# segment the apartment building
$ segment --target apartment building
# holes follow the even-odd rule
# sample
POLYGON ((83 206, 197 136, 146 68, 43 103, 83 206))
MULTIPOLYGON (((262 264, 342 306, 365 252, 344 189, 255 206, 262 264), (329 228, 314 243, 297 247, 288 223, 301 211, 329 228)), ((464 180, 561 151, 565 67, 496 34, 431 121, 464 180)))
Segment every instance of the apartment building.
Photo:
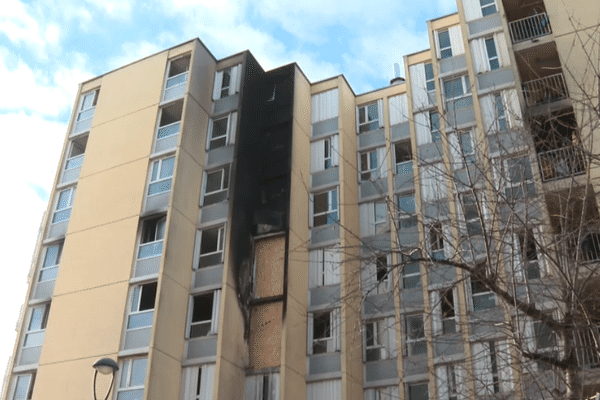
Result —
MULTIPOLYGON (((569 347, 583 387, 593 392, 599 364, 596 327, 560 336, 543 314, 559 320, 565 315, 563 298, 555 292, 570 262, 589 271, 580 280, 595 283, 595 262, 600 261, 600 224, 595 196, 599 171, 594 168, 597 87, 594 62, 598 49, 598 5, 583 1, 459 0, 457 13, 428 21, 430 48, 404 57, 405 79, 396 76, 388 87, 356 95, 342 75, 311 83, 295 63, 265 72, 248 51, 219 60, 196 38, 80 84, 32 268, 31 281, 3 394, 6 400, 84 398, 92 393, 94 360, 106 356, 119 362, 112 395, 118 400, 297 399, 392 399, 565 398, 565 372, 551 362, 569 347), (518 301, 543 311, 537 320, 515 305, 518 301), (523 351, 548 357, 525 358, 523 351)), ((600 314, 588 315, 590 327, 600 324, 600 314)), ((100 392, 109 384, 99 379, 100 392)))

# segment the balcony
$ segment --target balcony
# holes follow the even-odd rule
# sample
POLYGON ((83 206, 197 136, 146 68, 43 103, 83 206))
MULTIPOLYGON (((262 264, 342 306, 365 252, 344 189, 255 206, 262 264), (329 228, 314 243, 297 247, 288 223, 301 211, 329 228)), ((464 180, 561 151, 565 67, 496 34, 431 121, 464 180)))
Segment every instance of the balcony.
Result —
POLYGON ((523 93, 528 106, 533 106, 541 104, 553 102, 568 98, 568 90, 562 73, 556 74, 533 80, 525 82, 522 85, 523 93))
POLYGON ((188 77, 188 71, 185 72, 167 79, 164 92, 163 99, 164 102, 173 100, 179 98, 184 94, 188 77))
POLYGON ((176 147, 181 126, 183 106, 183 101, 179 100, 166 106, 160 110, 159 125, 157 131, 154 152, 159 152, 171 150, 176 147))
POLYGON ((538 159, 543 182, 545 182, 583 174, 586 170, 586 162, 582 151, 575 147, 570 146, 538 153, 538 159))
POLYGON ((512 43, 515 44, 534 39, 551 34, 552 32, 548 17, 545 12, 510 22, 509 25, 512 43))

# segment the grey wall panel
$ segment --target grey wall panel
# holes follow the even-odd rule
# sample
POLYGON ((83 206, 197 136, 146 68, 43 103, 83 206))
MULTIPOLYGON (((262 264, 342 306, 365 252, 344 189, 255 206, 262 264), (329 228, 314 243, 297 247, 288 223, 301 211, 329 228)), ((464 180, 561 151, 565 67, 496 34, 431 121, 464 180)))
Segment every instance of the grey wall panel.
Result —
POLYGON ((401 289, 401 309, 404 310, 406 309, 423 308, 424 301, 423 298, 423 292, 421 287, 409 289, 401 289))
POLYGON ((384 314, 385 315, 394 313, 394 307, 393 292, 380 294, 370 295, 366 297, 363 303, 363 312, 366 319, 368 316, 379 315, 384 314))
POLYGON ((218 165, 223 165, 232 162, 233 158, 234 150, 234 146, 223 146, 213 150, 207 151, 206 164, 206 168, 211 168, 218 165))
POLYGON ((172 135, 167 137, 156 140, 155 147, 154 151, 155 153, 164 151, 173 150, 176 148, 178 142, 179 136, 177 133, 176 135, 172 135))
POLYGON ((315 227, 311 229, 311 243, 312 245, 334 241, 340 237, 340 228, 338 224, 315 227))
POLYGON ((515 79, 511 67, 506 68, 488 72, 477 76, 478 87, 480 91, 494 88, 503 86, 514 83, 515 79))
POLYGON ((416 226, 409 228, 403 228, 399 230, 398 234, 398 238, 401 246, 406 247, 413 247, 417 245, 419 241, 419 237, 418 226, 416 226))
POLYGON ((459 191, 476 186, 480 185, 484 183, 482 171, 479 169, 482 168, 475 165, 469 165, 468 168, 463 168, 455 171, 455 180, 457 187, 459 191))
POLYGON ((443 154, 443 147, 441 142, 433 142, 425 144, 418 147, 418 153, 419 161, 424 162, 430 162, 436 160, 441 159, 443 154))
POLYGON ((312 137, 316 138, 317 137, 335 133, 339 131, 338 122, 338 117, 329 119, 312 124, 312 137))
POLYGON ((207 357, 216 356, 217 339, 217 335, 191 339, 187 340, 187 352, 186 357, 188 360, 191 359, 207 357))
POLYGON ((147 197, 146 202, 144 208, 144 212, 148 212, 157 211, 164 209, 168 207, 170 195, 170 191, 150 196, 147 197))
POLYGON ((369 362, 365 364, 365 378, 367 382, 371 382, 375 381, 391 379, 398 378, 397 363, 397 358, 391 358, 393 359, 382 360, 374 362, 369 362))
POLYGON ((387 179, 380 179, 373 181, 367 181, 359 184, 360 200, 371 198, 378 197, 385 195, 388 191, 388 186, 387 179))
POLYGON ((466 60, 464 55, 458 55, 453 57, 439 60, 440 75, 442 75, 459 72, 467 69, 466 60))
POLYGON ((461 333, 454 333, 452 334, 448 334, 436 337, 434 340, 434 347, 435 357, 445 356, 454 354, 463 353, 463 344, 461 340, 461 333))
POLYGON ((428 269, 429 282, 432 285, 449 283, 455 281, 456 277, 456 271, 455 267, 440 264, 436 264, 436 265, 428 269))
POLYGON ((363 248, 367 248, 370 256, 374 250, 386 251, 391 249, 391 237, 389 232, 385 232, 380 234, 372 236, 361 238, 363 246, 363 248))
POLYGON ((49 280, 51 281, 38 282, 35 287, 35 290, 33 294, 32 299, 36 300, 40 300, 49 299, 52 297, 55 284, 55 280, 49 280))
POLYGON ((423 218, 446 220, 449 216, 450 208, 449 204, 447 200, 442 200, 440 201, 423 203, 422 208, 422 214, 423 218))
POLYGON ((474 36, 484 32, 493 31, 502 26, 502 22, 501 18, 500 13, 495 13, 488 16, 472 21, 468 22, 468 28, 470 36, 474 36))
POLYGON ((394 189, 396 192, 401 191, 406 191, 414 189, 414 174, 397 174, 394 178, 394 189))
POLYGON ((194 288, 199 288, 209 286, 221 285, 222 283, 223 268, 222 264, 217 266, 201 268, 195 271, 194 276, 194 288))
POLYGON ((20 355, 18 365, 19 366, 29 365, 38 363, 41 352, 41 346, 37 347, 23 348, 20 355))
POLYGON ((397 124, 390 127, 392 141, 397 141, 401 140, 410 139, 410 127, 409 122, 405 122, 403 123, 397 124))
POLYGON ((126 331, 125 336, 124 346, 124 350, 144 348, 149 346, 152 326, 146 328, 138 329, 134 330, 126 331))
POLYGON ((475 122, 475 115, 474 108, 472 106, 459 109, 454 112, 448 112, 446 115, 448 123, 447 126, 451 127, 455 127, 473 123, 475 122))
POLYGON ((67 231, 69 221, 67 220, 68 221, 64 221, 53 224, 51 224, 49 229, 48 231, 47 238, 54 238, 63 237, 66 233, 66 229, 67 231))
POLYGON ((412 375, 428 374, 427 354, 422 354, 415 356, 408 356, 404 358, 404 372, 405 376, 412 375))
POLYGON ((308 357, 308 362, 309 366, 308 369, 309 375, 313 375, 337 372, 341 371, 341 356, 339 352, 334 353, 322 354, 316 355, 312 355, 308 357))
POLYGON ((217 221, 221 221, 227 219, 229 207, 229 202, 222 202, 207 206, 201 207, 200 222, 202 225, 217 221))
POLYGON ((317 172, 311 175, 311 187, 314 188, 321 186, 335 184, 339 182, 339 168, 337 167, 332 168, 317 172))
POLYGON ((385 144, 385 133, 383 128, 381 128, 376 130, 362 133, 358 136, 358 150, 371 147, 384 146, 385 144))
POLYGON ((136 263, 134 275, 135 277, 139 277, 157 274, 159 270, 160 266, 161 255, 158 256, 137 260, 136 263))
POLYGON ((70 137, 73 137, 81 133, 83 133, 90 130, 92 125, 93 117, 91 118, 85 119, 81 121, 77 122, 73 125, 73 129, 71 135, 70 133, 70 137))
POLYGON ((164 91, 163 100, 162 102, 165 102, 172 101, 179 98, 183 97, 185 93, 187 88, 187 84, 182 84, 180 85, 174 86, 169 88, 164 91))
POLYGON ((490 151, 491 153, 498 152, 502 154, 509 154, 515 151, 520 147, 526 145, 526 140, 523 136, 523 132, 510 131, 512 132, 505 132, 496 134, 492 134, 488 135, 488 140, 490 151))
POLYGON ((332 305, 340 301, 340 285, 331 285, 329 286, 324 286, 310 289, 309 294, 309 303, 310 307, 316 307, 324 305, 332 305))
POLYGON ((77 167, 72 169, 66 170, 63 172, 60 183, 63 184, 68 182, 72 182, 77 180, 80 174, 81 167, 77 167))
POLYGON ((234 111, 238 108, 239 100, 239 95, 234 95, 225 97, 213 102, 213 110, 212 114, 215 115, 228 113, 234 111))

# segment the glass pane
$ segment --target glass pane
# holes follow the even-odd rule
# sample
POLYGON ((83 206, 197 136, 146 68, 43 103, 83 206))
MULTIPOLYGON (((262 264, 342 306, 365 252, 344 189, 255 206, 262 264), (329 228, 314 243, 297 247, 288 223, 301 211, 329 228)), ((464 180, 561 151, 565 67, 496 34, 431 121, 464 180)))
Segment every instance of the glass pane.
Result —
POLYGON ((313 339, 318 339, 327 338, 331 337, 331 324, 330 315, 329 311, 324 313, 314 315, 313 328, 313 339))
POLYGON ((152 166, 152 170, 151 181, 152 182, 156 181, 158 179, 158 175, 159 171, 160 161, 155 161, 152 166))
POLYGON ((445 30, 447 31, 444 31, 438 32, 438 36, 439 44, 441 49, 450 48, 451 44, 449 36, 449 31, 445 30))
POLYGON ((146 258, 151 257, 158 256, 162 254, 162 248, 163 242, 161 241, 159 242, 153 243, 140 246, 138 257, 138 259, 146 258))
POLYGON ((369 154, 370 158, 369 169, 372 170, 377 170, 377 153, 378 152, 374 151, 370 153, 369 154))
POLYGON ((336 212, 332 212, 327 215, 327 217, 326 224, 330 225, 338 222, 338 213, 336 212))
POLYGON ((209 148, 210 150, 225 146, 226 144, 226 137, 224 136, 218 139, 212 140, 211 139, 209 148))
POLYGON ((198 323, 193 324, 190 328, 190 338, 194 338, 207 336, 209 334, 211 326, 211 322, 209 320, 208 322, 198 323))
POLYGON ((187 77, 188 75, 189 74, 185 73, 171 78, 167 80, 166 88, 168 88, 183 84, 187 81, 187 77))
POLYGON ((129 316, 128 322, 127 329, 133 329, 137 328, 148 327, 152 325, 153 317, 153 310, 142 313, 134 314, 129 316))
POLYGON ((120 391, 117 396, 117 400, 142 400, 143 398, 144 390, 142 389, 140 390, 134 390, 120 391))
POLYGON ((500 68, 500 65, 498 59, 496 58, 497 59, 493 59, 489 60, 490 65, 490 69, 492 70, 496 70, 500 68))
POLYGON ((406 316, 407 326, 407 334, 410 339, 416 339, 424 337, 424 328, 423 319, 422 315, 416 315, 412 316, 406 316))
POLYGON ((171 125, 170 125, 162 127, 158 130, 157 137, 159 139, 178 134, 179 132, 180 126, 180 122, 178 122, 171 125))
POLYGON ((27 334, 25 338, 24 345, 24 347, 35 347, 42 346, 44 340, 45 334, 44 330, 39 332, 36 332, 27 334))
POLYGON ((81 167, 82 164, 84 159, 83 155, 82 155, 69 159, 66 163, 65 170, 68 170, 76 168, 81 167))
POLYGON ((192 322, 210 321, 212 319, 213 301, 213 295, 211 292, 210 294, 197 296, 194 297, 193 302, 192 322))
POLYGON ((434 79, 434 77, 433 68, 431 63, 427 63, 424 67, 425 70, 426 80, 429 80, 427 81, 434 79))
POLYGON ((132 369, 131 374, 130 387, 139 386, 143 386, 145 378, 146 371, 147 359, 145 358, 136 359, 132 360, 132 369))
POLYGON ((411 214, 415 212, 415 200, 414 195, 410 195, 408 196, 399 196, 398 199, 398 204, 399 210, 401 215, 406 213, 411 214))
POLYGON ((331 193, 331 199, 330 210, 337 210, 338 208, 337 194, 337 190, 333 190, 329 193, 331 193))
POLYGON ((410 385, 409 388, 409 400, 427 400, 429 399, 428 390, 428 385, 426 384, 419 384, 417 385, 410 385))
POLYGON ((493 38, 490 38, 485 40, 485 44, 487 52, 488 58, 497 58, 497 53, 495 43, 493 38))
POLYGON ((496 8, 495 4, 487 7, 483 7, 482 10, 482 16, 486 17, 485 16, 493 14, 497 12, 497 8, 496 8))
POLYGON ((359 123, 363 123, 366 122, 366 116, 365 107, 360 107, 359 110, 359 123))
POLYGON ((405 264, 404 269, 404 274, 409 274, 420 273, 420 269, 419 264, 418 262, 413 262, 405 264))
POLYGON ((161 193, 170 191, 171 189, 172 179, 168 179, 166 180, 157 182, 149 185, 148 195, 153 195, 161 193))
POLYGON ((403 288, 406 289, 410 289, 420 287, 421 280, 419 275, 415 275, 417 276, 404 277, 403 280, 403 288))
POLYGON ((377 104, 372 104, 368 106, 367 107, 368 117, 368 121, 377 121, 379 116, 378 112, 378 108, 377 104))
POLYGON ((374 208, 375 206, 375 212, 374 210, 375 216, 375 222, 377 223, 386 221, 387 217, 387 207, 386 203, 375 203, 374 208))
POLYGON ((450 48, 441 51, 441 58, 443 59, 452 57, 452 50, 450 48))
POLYGON ((57 211, 65 208, 68 207, 70 199, 71 190, 70 189, 64 191, 59 194, 59 198, 56 209, 57 211))
POLYGON ((207 229, 202 231, 202 235, 201 244, 200 254, 204 254, 216 252, 218 250, 219 228, 215 228, 211 229, 207 229))
POLYGON ((45 307, 37 307, 32 310, 32 312, 29 326, 28 331, 38 330, 42 328, 42 322, 44 314, 44 311, 45 307))
POLYGON ((58 267, 54 267, 52 268, 45 268, 41 271, 39 279, 40 282, 52 280, 56 279, 58 271, 58 267))
POLYGON ((118 387, 123 388, 127 387, 128 369, 129 371, 130 360, 125 360, 123 363, 121 373, 120 385, 118 387))
POLYGON ((360 155, 361 163, 361 171, 368 171, 369 169, 368 155, 367 153, 363 153, 360 155))
POLYGON ((44 268, 51 266, 57 265, 59 261, 59 254, 60 246, 51 246, 47 248, 45 257, 43 265, 43 269, 44 268))
POLYGON ((216 191, 221 190, 221 184, 222 180, 223 170, 219 170, 207 174, 206 187, 206 193, 210 193, 216 191))
POLYGON ((213 123, 213 127, 211 135, 212 140, 213 139, 218 138, 226 135, 228 118, 224 118, 216 120, 213 123))
POLYGON ((31 375, 23 375, 17 377, 17 381, 13 397, 13 400, 26 400, 27 398, 28 391, 31 375))
POLYGON ((409 218, 402 218, 400 222, 400 229, 406 229, 411 228, 417 226, 418 221, 416 216, 413 216, 409 218))
MULTIPOLYGON (((425 354, 427 353, 427 345, 425 341, 420 341, 412 344, 412 355, 425 354)), ((427 400, 427 397, 423 398, 427 400)))
POLYGON ((495 298, 493 294, 491 293, 487 293, 489 294, 473 295, 473 307, 475 311, 492 308, 495 307, 495 298))
POLYGON ((170 177, 173 175, 174 167, 174 157, 172 157, 162 160, 162 162, 160 174, 160 178, 162 179, 170 177))
POLYGON ((461 134, 460 137, 460 143, 462 154, 464 155, 473 153, 473 147, 471 139, 471 135, 467 133, 468 134, 461 134))

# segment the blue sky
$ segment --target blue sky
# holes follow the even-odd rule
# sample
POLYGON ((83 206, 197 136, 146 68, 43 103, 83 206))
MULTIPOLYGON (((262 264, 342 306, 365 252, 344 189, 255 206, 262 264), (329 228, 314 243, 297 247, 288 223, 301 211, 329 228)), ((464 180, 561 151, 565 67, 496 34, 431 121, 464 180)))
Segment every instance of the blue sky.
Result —
POLYGON ((12 351, 20 307, 25 298, 26 284, 39 226, 50 193, 78 83, 132 61, 198 36, 218 59, 248 48, 266 70, 295 61, 312 82, 343 73, 357 94, 388 85, 395 62, 402 63, 402 56, 429 47, 425 21, 456 11, 455 0, 410 1, 404 0, 339 1, 307 0, 50 0, 25 1, 3 0, 0 9, 0 123, 4 154, 0 161, 3 185, 1 204, 5 214, 4 225, 0 235, 4 264, 0 270, 0 322, 0 368, 4 368, 12 351))

